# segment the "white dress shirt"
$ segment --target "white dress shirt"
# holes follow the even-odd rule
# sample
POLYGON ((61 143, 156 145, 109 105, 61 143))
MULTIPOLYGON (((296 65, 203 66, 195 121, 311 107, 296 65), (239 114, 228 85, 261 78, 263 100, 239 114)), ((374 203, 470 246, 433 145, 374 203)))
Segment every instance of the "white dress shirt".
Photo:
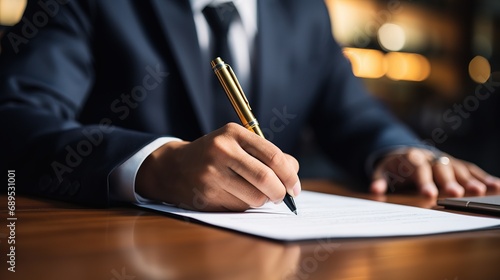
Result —
MULTIPOLYGON (((257 33, 257 0, 234 0, 235 7, 238 9, 239 16, 231 25, 228 35, 228 39, 234 64, 232 66, 237 74, 238 78, 244 90, 250 84, 251 74, 251 58, 253 56, 255 37, 257 33)), ((141 203, 149 201, 139 196, 135 191, 135 181, 137 173, 141 165, 150 154, 163 145, 171 141, 181 141, 180 139, 172 137, 161 137, 148 144, 111 172, 109 182, 110 194, 110 198, 115 201, 120 201, 137 203, 141 203)), ((228 0, 190 0, 200 47, 203 58, 207 61, 213 60, 210 55, 214 45, 210 28, 202 12, 207 5, 216 5, 217 3, 228 2, 228 0)))
MULTIPOLYGON (((238 79, 244 90, 249 86, 251 75, 251 57, 253 57, 255 37, 257 33, 257 0, 233 0, 239 15, 232 23, 228 32, 228 41, 234 65, 231 65, 238 77, 238 79)), ((228 0, 190 0, 191 4, 198 36, 198 39, 203 59, 209 61, 215 58, 210 56, 214 47, 213 36, 202 10, 208 5, 216 5, 225 2, 231 2, 228 0)))

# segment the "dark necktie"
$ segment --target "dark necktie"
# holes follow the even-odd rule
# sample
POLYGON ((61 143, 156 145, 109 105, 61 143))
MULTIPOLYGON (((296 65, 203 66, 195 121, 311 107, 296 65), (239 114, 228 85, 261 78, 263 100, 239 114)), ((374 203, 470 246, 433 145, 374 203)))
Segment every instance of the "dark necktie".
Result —
MULTIPOLYGON (((229 47, 228 40, 228 34, 231 24, 238 14, 237 10, 233 2, 226 2, 213 6, 208 6, 203 9, 203 13, 213 33, 214 50, 211 59, 215 59, 216 57, 220 57, 229 65, 234 66, 229 47)), ((214 103, 214 116, 215 127, 217 128, 229 122, 237 122, 238 120, 236 114, 227 98, 225 93, 215 75, 211 76, 212 84, 212 91, 214 103)))

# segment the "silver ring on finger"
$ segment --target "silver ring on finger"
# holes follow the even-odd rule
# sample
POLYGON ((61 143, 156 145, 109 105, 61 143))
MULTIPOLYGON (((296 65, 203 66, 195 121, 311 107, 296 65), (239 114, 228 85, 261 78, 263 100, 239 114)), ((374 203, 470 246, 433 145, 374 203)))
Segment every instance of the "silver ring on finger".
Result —
POLYGON ((446 166, 450 164, 450 159, 449 157, 437 154, 435 154, 430 163, 431 163, 432 167, 433 166, 437 164, 440 164, 446 166))

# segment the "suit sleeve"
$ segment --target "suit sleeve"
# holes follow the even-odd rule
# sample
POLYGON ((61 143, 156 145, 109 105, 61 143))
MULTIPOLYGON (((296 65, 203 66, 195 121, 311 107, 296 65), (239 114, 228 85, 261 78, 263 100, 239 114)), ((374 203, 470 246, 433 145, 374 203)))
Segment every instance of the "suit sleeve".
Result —
POLYGON ((405 146, 422 146, 415 135, 396 119, 391 114, 383 105, 368 94, 361 81, 352 74, 351 65, 344 56, 340 47, 333 39, 329 17, 324 4, 320 3, 318 9, 315 13, 316 22, 319 26, 316 44, 318 53, 322 58, 320 67, 324 75, 322 79, 321 95, 316 104, 317 108, 312 115, 311 122, 321 146, 333 160, 339 163, 355 176, 364 180, 368 180, 370 166, 366 166, 374 163, 375 157, 379 157, 390 150, 405 146))
POLYGON ((0 165, 3 169, 15 169, 17 174, 17 190, 29 194, 73 202, 102 206, 109 205, 108 177, 112 170, 136 152, 159 136, 147 134, 115 127, 109 119, 103 119, 98 123, 91 125, 85 125, 78 122, 78 116, 92 88, 94 80, 94 69, 92 53, 92 2, 60 1, 48 1, 52 6, 42 6, 40 1, 29 1, 26 11, 21 22, 5 33, 1 43, 2 51, 0 58, 0 126, 2 130, 0 141, 0 165))

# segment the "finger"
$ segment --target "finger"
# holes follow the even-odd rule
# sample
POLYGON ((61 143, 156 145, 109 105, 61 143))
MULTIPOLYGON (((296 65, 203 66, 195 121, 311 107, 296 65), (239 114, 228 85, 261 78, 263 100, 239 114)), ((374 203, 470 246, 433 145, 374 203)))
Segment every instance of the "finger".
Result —
POLYGON ((224 174, 226 176, 213 176, 211 182, 206 182, 206 185, 201 189, 196 187, 191 190, 192 194, 192 198, 186 203, 179 204, 178 207, 201 211, 243 211, 249 208, 249 204, 238 198, 223 188, 228 185, 228 176, 224 174))
MULTIPOLYGON (((248 153, 269 167, 273 173, 277 176, 291 196, 295 197, 300 193, 301 187, 300 181, 295 167, 291 164, 288 157, 277 147, 270 142, 252 133, 245 133, 244 137, 249 137, 251 141, 245 141, 246 139, 240 142, 243 149, 248 153)), ((268 171, 259 170, 263 174, 257 177, 264 179, 269 176, 265 175, 268 171)), ((265 183, 265 181, 261 182, 258 179, 257 183, 265 183)), ((258 176, 260 173, 256 173, 258 176)))
POLYGON ((410 149, 407 154, 406 159, 415 169, 411 177, 420 193, 426 196, 431 197, 437 197, 438 193, 438 190, 435 183, 433 177, 433 170, 427 159, 427 155, 419 149, 410 149))
POLYGON ((370 185, 370 192, 374 193, 375 194, 383 194, 387 192, 388 184, 387 179, 384 173, 386 166, 386 161, 382 161, 376 169, 372 177, 372 181, 370 185))
POLYGON ((438 193, 437 188, 433 180, 432 169, 428 162, 426 151, 414 148, 406 150, 403 154, 395 154, 383 160, 379 165, 372 180, 371 188, 372 192, 378 193, 382 193, 386 192, 388 188, 392 189, 394 185, 399 183, 404 184, 409 178, 421 193, 429 197, 436 197, 438 193))
POLYGON ((290 163, 294 169, 296 173, 298 173, 300 168, 299 162, 294 157, 290 155, 285 153, 285 155, 290 163))
POLYGON ((251 207, 259 207, 257 206, 252 206, 250 205, 246 202, 233 195, 233 194, 225 191, 222 195, 221 193, 218 198, 220 200, 220 204, 211 207, 213 208, 208 210, 210 211, 225 212, 227 211, 236 212, 242 212, 250 208, 251 207))
POLYGON ((477 165, 466 162, 464 162, 464 163, 471 174, 477 179, 486 185, 487 189, 494 192, 500 192, 500 178, 495 177, 487 173, 482 169, 477 166, 477 165))
POLYGON ((209 211, 220 211, 224 212, 227 211, 238 212, 242 212, 246 210, 250 207, 253 207, 246 202, 237 197, 233 194, 226 191, 225 191, 220 194, 219 194, 218 198, 220 202, 221 203, 215 206, 212 206, 213 209, 209 209, 209 211))
POLYGON ((371 182, 370 187, 370 192, 371 192, 378 195, 386 193, 388 188, 387 181, 383 178, 378 178, 380 179, 375 179, 371 182))
POLYGON ((235 173, 231 170, 229 175, 224 177, 227 178, 223 185, 224 190, 233 196, 237 201, 224 203, 228 208, 239 209, 246 206, 246 208, 251 207, 260 207, 270 200, 266 195, 256 188, 246 180, 239 175, 235 173))
POLYGON ((478 180, 472 175, 464 164, 457 160, 453 160, 453 168, 457 182, 465 189, 465 192, 471 195, 484 195, 486 192, 486 185, 478 180))
POLYGON ((242 211, 246 210, 250 207, 258 207, 263 205, 268 199, 265 195, 241 177, 228 168, 227 167, 224 171, 215 173, 210 175, 210 180, 204 182, 203 188, 195 188, 192 190, 194 195, 190 203, 192 208, 199 211, 242 211))
POLYGON ((285 195, 286 189, 282 182, 272 169, 264 164, 259 160, 250 155, 242 149, 236 153, 234 160, 228 162, 228 167, 237 174, 246 180, 250 184, 269 198, 271 201, 276 203, 282 201, 285 195))
MULTIPOLYGON (((299 162, 293 156, 286 154, 285 155, 289 162, 295 171, 295 173, 298 173, 300 168, 299 162)), ((301 191, 301 187, 300 178, 298 182, 298 183, 295 184, 292 190, 293 194, 290 194, 295 197, 299 195, 301 191)))
POLYGON ((449 196, 460 197, 464 195, 465 190, 456 180, 455 173, 450 163, 446 164, 442 163, 438 161, 433 165, 434 178, 440 190, 449 196))
POLYGON ((393 189, 396 184, 404 184, 410 179, 421 193, 427 196, 433 197, 437 196, 437 188, 433 181, 432 174, 432 170, 429 166, 427 158, 430 154, 425 151, 415 148, 411 148, 403 151, 393 153, 380 162, 374 173, 370 187, 371 192, 378 194, 381 194, 393 189))
POLYGON ((297 176, 293 169, 284 155, 279 149, 270 142, 247 130, 241 126, 233 123, 229 123, 222 128, 216 131, 216 136, 211 140, 211 144, 214 148, 210 150, 214 152, 212 156, 219 163, 233 171, 267 196, 272 201, 276 203, 283 200, 286 192, 286 187, 282 181, 271 167, 267 166, 262 160, 247 152, 243 147, 255 150, 254 154, 265 153, 271 150, 277 153, 277 157, 281 156, 283 162, 281 168, 288 168, 287 172, 291 174, 290 176, 297 176))
POLYGON ((387 186, 388 188, 387 181, 383 178, 379 178, 372 180, 372 181, 370 185, 370 192, 374 193, 375 194, 383 194, 387 192, 387 186))

